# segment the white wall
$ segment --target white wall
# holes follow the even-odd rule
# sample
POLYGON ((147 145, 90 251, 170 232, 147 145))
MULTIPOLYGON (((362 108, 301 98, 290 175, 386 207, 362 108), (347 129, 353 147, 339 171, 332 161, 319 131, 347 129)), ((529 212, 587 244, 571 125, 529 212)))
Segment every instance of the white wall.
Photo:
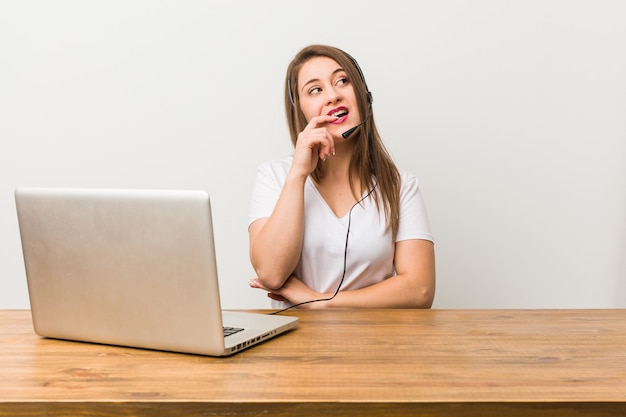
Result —
POLYGON ((0 308, 29 308, 13 195, 16 186, 204 188, 212 195, 224 307, 268 307, 265 295, 248 288, 247 281, 253 274, 248 260, 247 223, 248 198, 258 163, 291 153, 282 106, 282 84, 286 65, 300 48, 313 42, 340 46, 357 58, 374 95, 374 114, 388 146, 400 166, 419 176, 437 243, 438 289, 435 308, 499 308, 626 307, 626 1, 405 1, 214 1, 56 1, 0 1, 0 308))

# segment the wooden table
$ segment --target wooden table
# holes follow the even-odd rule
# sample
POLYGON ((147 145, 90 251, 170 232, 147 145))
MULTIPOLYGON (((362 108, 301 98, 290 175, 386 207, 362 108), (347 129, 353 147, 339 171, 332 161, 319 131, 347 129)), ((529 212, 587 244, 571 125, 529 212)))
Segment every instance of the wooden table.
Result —
POLYGON ((527 416, 626 416, 626 310, 328 310, 289 312, 302 318, 298 329, 226 359, 43 339, 34 335, 29 311, 0 311, 0 416, 114 415, 119 416, 345 416, 417 416, 527 416))

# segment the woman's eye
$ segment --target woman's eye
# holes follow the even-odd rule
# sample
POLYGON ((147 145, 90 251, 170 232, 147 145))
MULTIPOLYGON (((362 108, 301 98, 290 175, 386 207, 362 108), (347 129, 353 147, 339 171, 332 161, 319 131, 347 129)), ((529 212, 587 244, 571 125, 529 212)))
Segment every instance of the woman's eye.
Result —
POLYGON ((350 82, 349 81, 347 77, 343 77, 339 79, 338 78, 337 84, 340 85, 346 84, 350 82))
POLYGON ((318 93, 322 90, 320 89, 322 88, 316 87, 312 88, 307 92, 311 95, 313 95, 318 93))

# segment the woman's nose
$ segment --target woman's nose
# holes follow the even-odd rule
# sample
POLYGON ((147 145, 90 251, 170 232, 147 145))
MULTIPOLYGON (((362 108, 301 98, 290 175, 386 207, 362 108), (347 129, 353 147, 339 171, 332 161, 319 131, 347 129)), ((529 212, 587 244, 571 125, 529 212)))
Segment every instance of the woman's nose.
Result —
POLYGON ((342 97, 339 91, 335 88, 329 88, 325 91, 327 91, 327 97, 328 103, 333 103, 339 101, 342 97))

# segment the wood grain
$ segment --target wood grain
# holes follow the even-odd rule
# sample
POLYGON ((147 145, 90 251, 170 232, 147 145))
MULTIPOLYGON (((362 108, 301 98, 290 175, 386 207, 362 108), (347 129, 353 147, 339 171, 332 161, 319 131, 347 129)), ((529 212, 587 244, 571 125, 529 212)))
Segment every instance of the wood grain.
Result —
POLYGON ((329 310, 290 312, 302 320, 296 330, 226 359, 45 339, 34 335, 29 311, 0 311, 0 416, 29 415, 93 415, 144 416, 257 415, 272 416, 301 415, 362 416, 371 415, 548 416, 614 416, 626 414, 626 310, 329 310))

